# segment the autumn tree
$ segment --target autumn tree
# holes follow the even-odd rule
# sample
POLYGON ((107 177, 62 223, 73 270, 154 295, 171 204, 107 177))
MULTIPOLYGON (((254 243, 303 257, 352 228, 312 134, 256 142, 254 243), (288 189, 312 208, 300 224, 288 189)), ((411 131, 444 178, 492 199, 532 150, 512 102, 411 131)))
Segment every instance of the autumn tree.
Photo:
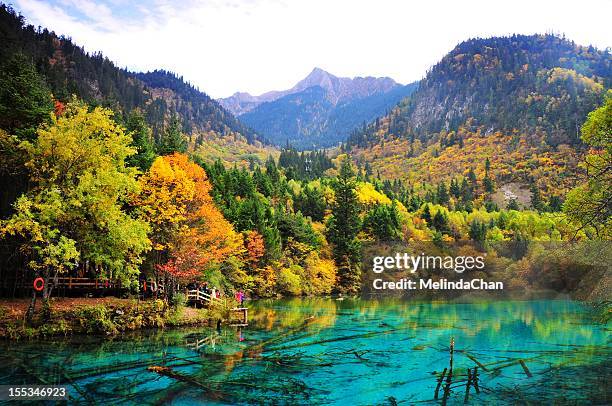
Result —
MULTIPOLYGON (((23 141, 19 147, 25 151, 32 188, 18 199, 14 206, 15 213, 1 224, 1 235, 20 235, 24 241, 22 249, 28 256, 30 268, 46 280, 45 287, 49 286, 50 279, 81 264, 83 268, 98 277, 118 278, 127 286, 136 281, 142 256, 151 247, 147 237, 148 223, 131 216, 126 210, 129 195, 138 191, 134 168, 125 166, 125 160, 135 152, 130 146, 131 139, 112 119, 112 111, 100 108, 91 109, 79 102, 71 102, 66 108, 66 113, 39 129, 35 141, 23 141)), ((44 298, 49 297, 50 291, 44 290, 44 298)))
POLYGON ((142 218, 150 223, 152 227, 151 237, 153 244, 152 262, 159 270, 166 271, 173 280, 200 277, 217 269, 228 258, 242 253, 242 242, 241 235, 235 232, 232 226, 216 207, 210 194, 211 187, 204 169, 190 161, 187 156, 177 153, 157 158, 147 173, 140 178, 141 192, 135 197, 134 202, 142 218))
POLYGON ((247 251, 246 258, 247 261, 252 267, 257 268, 261 259, 265 253, 265 242, 261 234, 256 231, 250 230, 244 233, 245 237, 244 239, 246 251, 247 251))
POLYGON ((579 230, 589 227, 593 227, 601 238, 612 238, 612 105, 612 91, 609 91, 604 105, 590 113, 581 130, 583 142, 592 148, 583 164, 587 177, 584 183, 571 191, 563 205, 563 209, 568 217, 580 225, 579 230))

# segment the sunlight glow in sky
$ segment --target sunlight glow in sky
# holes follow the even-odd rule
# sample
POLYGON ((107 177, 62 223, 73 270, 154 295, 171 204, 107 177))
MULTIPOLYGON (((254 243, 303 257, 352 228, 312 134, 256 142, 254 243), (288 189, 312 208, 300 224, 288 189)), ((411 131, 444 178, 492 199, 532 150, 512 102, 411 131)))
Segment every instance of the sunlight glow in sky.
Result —
POLYGON ((90 52, 101 51, 119 66, 140 72, 160 68, 173 71, 214 97, 226 97, 239 90, 254 94, 290 88, 316 66, 338 76, 389 76, 402 84, 422 78, 428 69, 460 42, 469 38, 518 33, 527 34, 551 32, 562 33, 579 44, 596 46, 601 49, 612 46, 612 25, 608 22, 612 11, 612 0, 523 0, 503 1, 481 0, 449 1, 335 0, 155 0, 151 1, 109 0, 9 0, 15 9, 23 14, 29 23, 42 26, 69 37, 90 52))

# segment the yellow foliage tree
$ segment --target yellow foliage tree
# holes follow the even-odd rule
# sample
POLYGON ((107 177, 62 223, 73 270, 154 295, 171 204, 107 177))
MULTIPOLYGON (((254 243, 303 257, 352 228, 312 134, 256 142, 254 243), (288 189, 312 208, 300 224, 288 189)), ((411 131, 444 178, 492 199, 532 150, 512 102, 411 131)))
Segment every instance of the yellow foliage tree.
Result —
POLYGON ((142 217, 150 223, 153 228, 151 238, 156 255, 153 261, 157 264, 166 263, 160 269, 175 276, 194 277, 206 270, 221 264, 229 257, 243 255, 242 237, 224 217, 215 205, 209 193, 211 186, 203 169, 182 154, 175 154, 157 158, 148 172, 140 178, 141 192, 134 200, 142 217))

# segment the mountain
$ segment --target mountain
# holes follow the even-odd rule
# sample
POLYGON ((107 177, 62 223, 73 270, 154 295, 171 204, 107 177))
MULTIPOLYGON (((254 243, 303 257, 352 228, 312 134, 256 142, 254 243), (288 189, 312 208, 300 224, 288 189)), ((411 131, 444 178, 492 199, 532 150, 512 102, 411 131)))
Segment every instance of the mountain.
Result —
POLYGON ((23 16, 17 14, 8 6, 1 4, 0 9, 0 60, 7 64, 14 58, 23 56, 33 64, 52 92, 56 100, 66 101, 74 95, 93 105, 102 105, 112 108, 120 119, 127 113, 135 109, 141 109, 155 136, 159 134, 174 115, 177 115, 186 134, 190 135, 201 132, 213 132, 223 136, 238 132, 251 143, 260 139, 256 132, 245 126, 215 100, 171 72, 159 71, 144 73, 133 73, 118 67, 100 53, 89 54, 66 37, 57 35, 53 32, 26 24, 23 16))
POLYGON ((240 115, 241 121, 253 128, 277 145, 283 145, 288 142, 297 148, 304 149, 333 146, 344 140, 354 128, 383 114, 414 90, 415 84, 403 86, 388 78, 361 77, 351 78, 338 77, 316 67, 310 74, 289 90, 269 92, 259 96, 252 96, 247 93, 238 93, 229 98, 220 100, 221 104, 240 115))
MULTIPOLYGON (((610 87, 611 73, 610 51, 600 51, 592 47, 581 46, 564 38, 551 35, 515 35, 510 37, 499 37, 469 40, 460 44, 431 69, 407 104, 398 112, 391 114, 392 127, 389 132, 396 135, 427 138, 428 134, 444 131, 454 131, 469 121, 473 128, 481 126, 489 133, 498 130, 508 132, 516 130, 528 133, 545 134, 547 144, 578 143, 579 127, 588 112, 601 102, 604 89, 610 87)), ((363 134, 358 134, 349 141, 349 145, 362 142, 363 134)))
POLYGON ((588 113, 600 105, 612 80, 610 53, 590 46, 582 46, 561 37, 550 35, 515 35, 507 37, 468 40, 460 44, 431 69, 413 94, 385 116, 354 132, 344 147, 358 160, 367 162, 384 177, 409 179, 413 182, 438 182, 463 177, 469 170, 485 173, 485 160, 489 157, 492 174, 500 184, 518 182, 522 187, 534 182, 547 194, 560 194, 570 186, 584 149, 580 140, 580 128, 588 113))
POLYGON ((238 92, 227 98, 219 99, 220 104, 237 116, 247 113, 263 103, 274 101, 291 94, 299 93, 313 86, 318 86, 326 90, 330 101, 335 104, 339 101, 352 99, 356 97, 365 97, 375 93, 384 93, 398 86, 396 82, 389 78, 358 77, 353 79, 337 77, 319 68, 315 67, 309 75, 290 89, 282 91, 270 91, 258 96, 254 96, 244 92, 238 92))
MULTIPOLYGON (((164 104, 155 109, 172 113, 176 112, 182 118, 183 131, 188 134, 207 132, 211 131, 221 135, 228 135, 233 132, 242 134, 251 143, 260 137, 252 130, 246 126, 231 113, 226 110, 215 100, 174 74, 161 70, 157 70, 152 72, 131 74, 150 88, 149 92, 154 101, 163 100, 164 104)), ((199 139, 195 138, 196 144, 199 139)))

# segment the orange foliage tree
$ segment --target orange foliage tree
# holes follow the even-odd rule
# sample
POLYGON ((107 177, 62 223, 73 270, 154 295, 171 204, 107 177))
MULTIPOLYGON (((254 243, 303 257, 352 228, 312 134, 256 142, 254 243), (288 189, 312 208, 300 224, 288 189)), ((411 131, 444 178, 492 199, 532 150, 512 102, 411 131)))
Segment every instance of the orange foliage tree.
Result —
POLYGON ((265 243, 262 235, 256 231, 253 230, 245 232, 245 247, 247 251, 246 258, 250 266, 257 267, 261 258, 265 253, 265 243))
POLYGON ((203 169, 182 154, 176 154, 160 157, 155 160, 148 172, 143 175, 140 180, 141 191, 135 198, 135 203, 142 217, 152 225, 151 239, 153 243, 154 253, 153 261, 157 269, 176 279, 185 281, 195 279, 207 270, 218 266, 232 256, 242 255, 243 251, 242 237, 224 217, 214 203, 210 193, 211 186, 203 169))

